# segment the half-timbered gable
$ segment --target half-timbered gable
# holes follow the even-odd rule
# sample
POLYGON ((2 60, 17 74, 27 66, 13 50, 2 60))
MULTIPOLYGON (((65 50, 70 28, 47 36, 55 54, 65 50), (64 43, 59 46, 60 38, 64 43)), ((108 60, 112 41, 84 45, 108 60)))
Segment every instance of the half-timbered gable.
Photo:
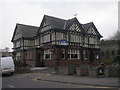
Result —
POLYGON ((93 35, 97 35, 97 33, 95 29, 96 28, 90 27, 88 31, 86 32, 89 34, 93 35))
POLYGON ((51 26, 46 19, 43 19, 43 20, 40 27, 40 32, 43 32, 47 30, 51 29, 51 26))
POLYGON ((69 23, 66 23, 70 25, 66 25, 69 26, 68 29, 69 30, 80 32, 84 31, 83 30, 82 26, 81 25, 77 19, 76 18, 72 18, 75 20, 70 20, 66 21, 69 23), (72 23, 69 24, 70 21, 72 23))
POLYGON ((40 26, 39 31, 38 29, 38 34, 40 37, 40 46, 43 46, 43 44, 46 45, 56 45, 54 44, 59 45, 60 45, 60 41, 64 39, 66 39, 65 31, 64 30, 64 26, 65 28, 64 24, 66 20, 61 19, 49 16, 45 15, 40 26), (44 30, 42 29, 46 27, 50 27, 51 28, 46 28, 46 30, 44 30))
POLYGON ((12 40, 12 41, 14 45, 14 49, 18 49, 19 46, 19 49, 26 49, 34 46, 34 38, 32 37, 35 37, 37 33, 38 28, 37 27, 20 24, 17 24, 15 30, 12 40))
POLYGON ((99 42, 101 37, 102 37, 98 31, 97 30, 93 22, 89 22, 91 23, 83 24, 83 28, 85 29, 85 34, 86 32, 84 39, 85 37, 85 46, 84 44, 85 47, 94 48, 99 48, 98 42, 99 42))
POLYGON ((77 19, 78 18, 74 18, 67 21, 67 28, 66 26, 67 30, 67 33, 69 37, 69 45, 73 45, 82 46, 83 44, 83 34, 84 30, 83 30, 82 26, 77 19))

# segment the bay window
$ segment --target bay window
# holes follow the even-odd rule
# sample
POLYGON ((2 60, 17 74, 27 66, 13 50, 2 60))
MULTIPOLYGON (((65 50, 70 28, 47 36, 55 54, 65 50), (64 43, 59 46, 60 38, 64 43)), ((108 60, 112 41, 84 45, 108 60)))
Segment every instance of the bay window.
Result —
POLYGON ((65 39, 63 37, 63 33, 57 32, 56 33, 56 40, 60 40, 65 39))
POLYGON ((68 51, 68 59, 80 59, 80 51, 79 50, 71 49, 69 50, 68 51))
POLYGON ((50 34, 47 34, 43 36, 43 42, 45 43, 50 41, 50 34))

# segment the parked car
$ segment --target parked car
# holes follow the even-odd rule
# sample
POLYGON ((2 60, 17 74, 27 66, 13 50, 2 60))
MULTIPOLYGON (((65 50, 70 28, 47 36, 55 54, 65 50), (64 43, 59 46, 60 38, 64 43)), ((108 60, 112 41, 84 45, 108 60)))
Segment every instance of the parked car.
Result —
POLYGON ((12 75, 15 71, 15 67, 14 62, 12 57, 1 57, 0 60, 1 64, 0 62, 0 68, 2 72, 2 76, 4 74, 7 74, 12 75))

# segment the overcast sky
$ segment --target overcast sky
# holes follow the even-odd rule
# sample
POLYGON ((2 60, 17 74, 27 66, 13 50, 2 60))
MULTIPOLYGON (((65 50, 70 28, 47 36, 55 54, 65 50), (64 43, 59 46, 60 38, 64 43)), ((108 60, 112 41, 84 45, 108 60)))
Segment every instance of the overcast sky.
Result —
POLYGON ((39 27, 44 15, 48 15, 64 19, 70 19, 74 17, 74 13, 78 15, 76 16, 80 23, 84 24, 90 22, 94 22, 95 25, 100 33, 103 37, 103 39, 109 38, 118 28, 118 2, 119 0, 78 0, 37 0, 1 0, 0 5, 0 40, 0 48, 8 47, 13 48, 12 43, 11 41, 16 24, 17 23, 29 25, 37 26, 39 27))

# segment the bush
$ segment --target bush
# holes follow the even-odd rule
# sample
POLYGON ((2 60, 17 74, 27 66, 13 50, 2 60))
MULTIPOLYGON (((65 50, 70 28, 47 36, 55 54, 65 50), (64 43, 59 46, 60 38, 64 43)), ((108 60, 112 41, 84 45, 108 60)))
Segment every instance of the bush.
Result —
POLYGON ((15 60, 15 67, 28 67, 28 65, 24 62, 26 61, 19 60, 15 60))
POLYGON ((20 60, 16 61, 15 62, 15 72, 18 73, 26 73, 30 72, 30 68, 24 61, 20 60))
POLYGON ((113 67, 109 67, 109 71, 110 77, 120 77, 120 66, 111 66, 113 67))

